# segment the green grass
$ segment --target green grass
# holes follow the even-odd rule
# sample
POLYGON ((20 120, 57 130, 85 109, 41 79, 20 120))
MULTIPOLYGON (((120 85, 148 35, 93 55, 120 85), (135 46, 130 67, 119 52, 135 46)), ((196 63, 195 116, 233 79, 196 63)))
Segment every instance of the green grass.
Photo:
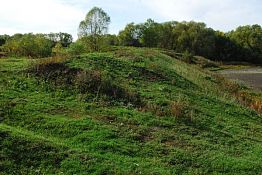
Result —
POLYGON ((130 48, 121 48, 110 52, 88 54, 59 63, 64 67, 55 69, 42 66, 38 72, 31 68, 35 63, 27 59, 0 59, 0 174, 165 174, 260 174, 262 170, 262 117, 255 112, 237 103, 235 99, 227 92, 221 91, 219 84, 213 76, 196 65, 190 65, 173 58, 158 50, 130 48), (172 101, 183 107, 175 107, 171 108, 172 101), (172 112, 178 111, 180 115, 174 116, 172 112))

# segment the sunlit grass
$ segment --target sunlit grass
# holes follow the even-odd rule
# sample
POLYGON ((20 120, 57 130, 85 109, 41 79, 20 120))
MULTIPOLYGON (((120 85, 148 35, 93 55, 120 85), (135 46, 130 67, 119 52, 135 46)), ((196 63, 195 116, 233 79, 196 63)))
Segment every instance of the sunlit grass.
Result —
MULTIPOLYGON (((262 149, 261 145, 262 137, 262 117, 237 98, 241 88, 202 69, 197 65, 190 65, 167 55, 159 50, 136 48, 121 48, 110 52, 85 54, 78 57, 65 60, 54 60, 50 59, 39 61, 18 58, 0 59, 0 149, 0 168, 3 174, 165 174, 258 174, 262 172, 262 149), (52 64, 63 65, 63 69, 49 69, 52 64), (33 69, 36 65, 41 65, 42 74, 33 69)), ((258 99, 254 104, 260 108, 260 103, 258 99)))

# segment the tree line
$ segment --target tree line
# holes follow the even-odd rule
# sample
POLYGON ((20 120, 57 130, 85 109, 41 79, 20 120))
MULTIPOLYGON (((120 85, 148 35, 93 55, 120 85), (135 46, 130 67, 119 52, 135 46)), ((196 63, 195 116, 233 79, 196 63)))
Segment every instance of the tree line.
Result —
POLYGON ((74 43, 71 34, 63 33, 39 34, 16 34, 12 36, 4 35, 0 35, 0 46, 2 51, 20 56, 41 57, 50 56, 55 53, 62 52, 63 49, 72 54, 79 54, 89 52, 106 50, 111 46, 128 46, 141 47, 160 48, 172 50, 179 53, 189 53, 195 55, 203 56, 216 61, 243 61, 255 63, 262 63, 262 28, 259 24, 251 25, 241 26, 229 32, 225 32, 217 31, 211 28, 207 27, 205 23, 192 21, 188 22, 183 22, 171 21, 162 23, 158 23, 151 19, 139 24, 131 23, 127 24, 124 29, 120 31, 118 35, 111 35, 107 33, 110 22, 110 16, 100 8, 94 7, 89 11, 84 19, 80 22, 78 30, 78 39, 74 43))
POLYGON ((65 33, 59 32, 61 33, 40 34, 34 34, 30 33, 26 34, 15 34, 12 36, 4 35, 0 35, 0 44, 1 50, 7 53, 12 56, 23 56, 35 58, 46 57, 52 56, 52 52, 57 46, 61 45, 61 47, 67 47, 73 42, 73 38, 71 34, 65 33))
POLYGON ((258 63, 262 63, 262 29, 260 25, 251 25, 241 26, 234 30, 226 33, 219 31, 215 31, 214 29, 206 27, 205 23, 191 21, 189 22, 180 22, 174 21, 162 23, 158 23, 150 19, 144 23, 140 24, 129 23, 117 36, 120 45, 140 47, 155 47, 173 50, 180 53, 189 52, 194 55, 198 55, 219 61, 244 61, 258 63))

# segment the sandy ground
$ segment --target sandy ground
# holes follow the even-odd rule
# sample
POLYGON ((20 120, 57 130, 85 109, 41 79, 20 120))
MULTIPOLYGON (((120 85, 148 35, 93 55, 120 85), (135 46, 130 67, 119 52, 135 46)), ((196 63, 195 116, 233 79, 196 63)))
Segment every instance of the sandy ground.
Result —
POLYGON ((254 67, 252 68, 248 68, 236 70, 226 70, 220 71, 221 74, 230 79, 236 80, 241 82, 248 86, 257 90, 262 90, 262 67, 254 67))

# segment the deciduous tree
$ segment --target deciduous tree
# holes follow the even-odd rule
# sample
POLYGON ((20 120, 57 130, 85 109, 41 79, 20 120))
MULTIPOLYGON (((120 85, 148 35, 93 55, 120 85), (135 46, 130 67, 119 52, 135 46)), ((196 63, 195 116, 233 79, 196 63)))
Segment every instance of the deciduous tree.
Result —
POLYGON ((96 7, 94 7, 88 12, 84 20, 80 22, 78 30, 78 34, 79 38, 86 37, 90 40, 89 44, 90 44, 92 50, 97 51, 99 50, 99 43, 101 42, 102 38, 101 36, 106 34, 108 31, 108 27, 110 23, 110 18, 107 13, 100 8, 96 7))

